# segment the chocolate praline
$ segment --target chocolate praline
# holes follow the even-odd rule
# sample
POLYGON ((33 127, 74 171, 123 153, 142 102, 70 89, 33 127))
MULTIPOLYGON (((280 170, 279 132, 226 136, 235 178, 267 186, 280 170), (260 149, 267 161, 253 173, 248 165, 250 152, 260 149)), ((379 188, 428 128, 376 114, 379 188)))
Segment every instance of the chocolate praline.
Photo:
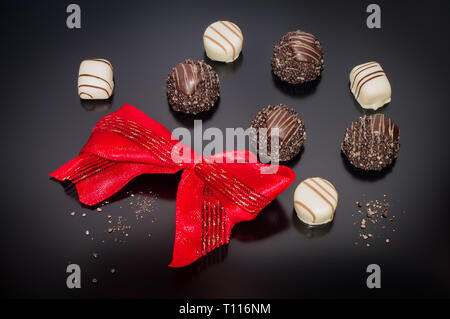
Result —
POLYGON ((253 147, 257 148, 259 156, 270 158, 272 156, 271 141, 272 134, 271 129, 278 128, 278 133, 279 145, 276 151, 280 162, 288 161, 299 153, 306 137, 305 125, 298 113, 292 108, 282 104, 276 105, 269 105, 261 109, 251 123, 251 128, 255 129, 256 134, 252 134, 251 140, 253 147), (260 131, 261 128, 268 131, 260 131))
POLYGON ((342 151, 346 156, 352 165, 363 170, 370 171, 379 171, 393 162, 394 159, 397 158, 400 146, 399 142, 400 138, 400 131, 398 126, 389 118, 380 113, 375 115, 365 116, 361 117, 347 128, 341 147, 342 151))
POLYGON ((283 81, 292 84, 299 84, 315 80, 321 73, 323 69, 324 61, 321 43, 316 38, 314 35, 299 30, 290 32, 285 35, 275 44, 271 61, 273 73, 283 81))
POLYGON ((168 75, 166 82, 166 91, 169 103, 173 110, 190 114, 197 114, 208 110, 212 108, 219 97, 220 86, 219 77, 212 67, 202 61, 197 61, 188 59, 183 62, 176 65, 168 75))

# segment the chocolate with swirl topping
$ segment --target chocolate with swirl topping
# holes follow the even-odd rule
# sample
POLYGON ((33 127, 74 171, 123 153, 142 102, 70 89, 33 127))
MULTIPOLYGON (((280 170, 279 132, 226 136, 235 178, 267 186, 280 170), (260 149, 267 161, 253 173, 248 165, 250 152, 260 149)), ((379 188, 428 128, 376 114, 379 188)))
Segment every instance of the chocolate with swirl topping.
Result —
POLYGON ((356 167, 368 171, 379 171, 391 163, 398 156, 400 133, 399 127, 389 118, 382 114, 374 114, 376 115, 365 116, 361 117, 347 128, 344 139, 341 146, 342 151, 346 156, 351 164, 356 167))
POLYGON ((273 73, 283 81, 292 84, 299 84, 315 80, 321 73, 324 63, 322 48, 321 44, 314 35, 298 30, 286 34, 276 43, 273 50, 273 54, 271 62, 273 73))
POLYGON ((276 105, 269 105, 262 109, 251 123, 251 127, 256 130, 252 137, 253 148, 257 148, 258 154, 265 159, 274 158, 273 154, 278 156, 279 161, 283 162, 288 161, 299 153, 306 137, 305 125, 300 116, 294 109, 282 104, 276 105), (275 135, 275 128, 278 132, 278 145, 272 145, 272 139, 275 135), (265 135, 263 130, 259 129, 266 129, 265 135), (272 150, 272 146, 277 148, 272 150))
POLYGON ((184 63, 180 63, 174 68, 174 72, 176 83, 177 88, 185 94, 190 95, 194 93, 198 85, 202 80, 202 73, 200 68, 195 64, 184 63))
POLYGON ((206 111, 212 108, 218 99, 220 86, 218 74, 210 66, 202 61, 197 61, 189 59, 175 66, 169 74, 166 81, 166 90, 169 103, 173 110, 190 114, 197 114, 201 112, 206 111))

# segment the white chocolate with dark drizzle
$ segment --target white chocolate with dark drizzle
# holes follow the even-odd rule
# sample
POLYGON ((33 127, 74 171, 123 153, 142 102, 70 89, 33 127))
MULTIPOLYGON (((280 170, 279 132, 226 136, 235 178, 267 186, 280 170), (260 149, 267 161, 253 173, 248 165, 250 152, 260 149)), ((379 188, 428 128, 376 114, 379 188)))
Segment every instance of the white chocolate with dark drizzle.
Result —
POLYGON ((387 103, 391 102, 391 87, 388 79, 380 64, 376 62, 368 62, 354 67, 350 73, 350 87, 351 91, 358 102, 363 108, 376 110, 387 103))
POLYGON ((81 62, 78 77, 78 94, 81 99, 108 99, 112 94, 114 89, 113 72, 113 68, 110 62, 104 59, 86 59, 81 62))
POLYGON ((309 178, 301 182, 297 187, 294 193, 294 207, 298 217, 304 223, 311 225, 319 225, 331 222, 334 218, 334 214, 338 201, 338 194, 334 186, 328 181, 319 177, 312 178, 309 178))
POLYGON ((243 41, 243 33, 237 25, 229 21, 216 21, 207 27, 203 36, 204 47, 207 55, 211 60, 223 62, 232 62, 237 59, 242 49, 243 41))

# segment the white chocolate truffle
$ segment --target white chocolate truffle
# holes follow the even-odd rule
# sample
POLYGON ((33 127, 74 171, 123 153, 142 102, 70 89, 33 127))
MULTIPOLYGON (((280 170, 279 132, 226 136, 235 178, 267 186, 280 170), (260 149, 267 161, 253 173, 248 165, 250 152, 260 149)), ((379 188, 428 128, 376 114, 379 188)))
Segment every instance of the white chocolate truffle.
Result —
POLYGON ((350 88, 357 101, 363 108, 376 110, 387 103, 391 102, 391 87, 387 77, 379 63, 375 62, 368 62, 354 67, 350 73, 350 88))
POLYGON ((81 62, 79 70, 78 81, 78 94, 81 99, 108 99, 112 95, 114 87, 113 76, 113 68, 110 62, 104 59, 86 59, 81 62))
POLYGON ((338 196, 336 189, 329 181, 319 177, 312 178, 309 178, 301 182, 297 187, 294 193, 294 207, 298 217, 304 223, 311 225, 319 225, 327 223, 333 220, 335 210, 337 206, 338 196))
POLYGON ((232 62, 237 59, 242 49, 243 41, 243 35, 239 27, 234 23, 227 21, 217 21, 207 27, 203 36, 204 47, 207 55, 211 60, 223 62, 232 62))

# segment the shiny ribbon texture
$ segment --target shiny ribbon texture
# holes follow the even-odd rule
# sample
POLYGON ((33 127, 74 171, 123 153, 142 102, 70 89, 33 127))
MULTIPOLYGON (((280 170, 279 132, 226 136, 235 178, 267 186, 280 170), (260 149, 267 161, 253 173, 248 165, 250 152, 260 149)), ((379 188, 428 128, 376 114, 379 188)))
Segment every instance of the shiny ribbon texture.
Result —
POLYGON ((179 142, 166 128, 131 105, 124 105, 121 109, 102 118, 95 126, 89 139, 77 157, 62 166, 49 176, 61 181, 69 180, 75 185, 81 202, 91 206, 99 203, 116 193, 135 177, 142 174, 171 174, 183 170, 176 197, 176 232, 171 267, 183 267, 222 245, 228 244, 233 226, 237 223, 254 219, 261 210, 289 186, 295 178, 295 174, 290 168, 259 163, 253 153, 246 151, 230 151, 204 158, 179 142), (173 154, 177 154, 175 161, 173 154))

